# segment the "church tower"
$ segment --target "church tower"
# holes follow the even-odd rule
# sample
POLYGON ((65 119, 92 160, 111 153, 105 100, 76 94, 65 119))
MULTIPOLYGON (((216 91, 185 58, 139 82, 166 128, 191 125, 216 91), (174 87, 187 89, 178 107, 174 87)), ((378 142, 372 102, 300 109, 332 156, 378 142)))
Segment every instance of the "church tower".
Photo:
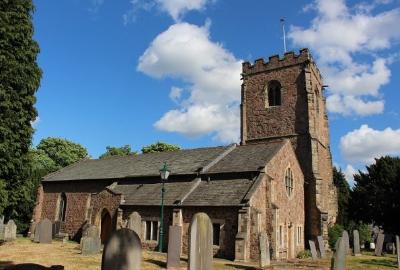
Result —
MULTIPOLYGON (((248 62, 244 62, 242 67, 241 126, 241 144, 256 144, 285 139, 289 139, 292 143, 301 166, 305 177, 305 208, 306 220, 305 229, 306 239, 312 239, 321 234, 327 240, 327 228, 335 223, 337 214, 337 194, 332 175, 332 163, 329 139, 329 131, 325 97, 321 74, 307 49, 302 49, 298 55, 288 51, 281 60, 278 55, 269 57, 269 62, 259 59, 252 65, 248 62)), ((275 179, 279 181, 284 179, 275 179)))

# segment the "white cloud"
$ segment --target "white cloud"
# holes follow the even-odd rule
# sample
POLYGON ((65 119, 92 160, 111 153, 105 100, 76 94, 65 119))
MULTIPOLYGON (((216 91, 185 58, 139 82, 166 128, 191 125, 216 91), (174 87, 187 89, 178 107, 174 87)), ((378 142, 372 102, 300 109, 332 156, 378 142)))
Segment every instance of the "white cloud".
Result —
POLYGON ((384 101, 380 100, 374 101, 365 101, 360 98, 352 96, 333 94, 335 95, 330 95, 327 99, 327 107, 330 112, 343 114, 344 116, 351 115, 356 115, 365 116, 382 113, 384 109, 384 101))
POLYGON ((31 121, 31 124, 32 128, 36 128, 40 121, 40 117, 38 116, 34 119, 36 120, 31 121))
POLYGON ((343 172, 345 176, 345 177, 348 182, 350 186, 354 186, 354 175, 357 174, 358 174, 358 172, 352 165, 348 164, 343 172))
POLYGON ((171 77, 181 79, 184 83, 189 85, 186 90, 190 96, 182 101, 179 109, 169 111, 155 124, 156 128, 171 132, 177 132, 189 136, 197 136, 214 133, 216 138, 224 142, 238 141, 239 133, 239 113, 241 61, 221 45, 210 40, 209 31, 210 24, 208 21, 205 26, 198 26, 187 23, 178 23, 171 26, 165 31, 156 37, 140 58, 137 69, 150 76, 157 78, 171 77))
MULTIPOLYGON (((347 101, 348 105, 342 103, 341 107, 355 106, 362 109, 335 109, 339 106, 329 106, 332 112, 347 114, 367 115, 382 112, 384 103, 380 94, 381 87, 390 81, 391 72, 388 67, 389 61, 379 54, 397 45, 400 40, 400 8, 374 14, 371 13, 378 5, 387 4, 390 0, 378 0, 368 3, 361 3, 353 9, 349 8, 344 0, 315 0, 313 4, 306 6, 305 11, 315 10, 317 14, 308 28, 304 28, 292 26, 288 35, 295 45, 310 47, 316 55, 322 72, 328 85, 330 94, 341 95, 341 101, 347 101), (363 58, 363 62, 358 60, 363 58)), ((338 102, 337 95, 330 100, 338 102)))
POLYGON ((104 4, 104 0, 91 0, 91 7, 87 10, 89 10, 89 12, 93 13, 97 13, 102 5, 104 4))
POLYGON ((400 155, 400 129, 394 130, 389 127, 383 130, 375 130, 363 124, 360 128, 352 131, 343 136, 340 141, 340 149, 345 159, 351 163, 360 163, 369 164, 374 162, 374 158, 378 158, 385 155, 400 155))
POLYGON ((175 87, 172 87, 169 95, 170 99, 175 102, 178 103, 181 97, 183 90, 182 88, 177 87, 173 86, 175 87))
MULTIPOLYGON (((125 25, 136 20, 136 15, 140 10, 149 11, 155 8, 167 13, 172 17, 175 22, 179 22, 186 13, 193 10, 200 11, 204 9, 207 5, 215 2, 217 0, 131 0, 131 7, 123 16, 123 20, 125 25)), ((96 0, 101 1, 103 0, 96 0)))

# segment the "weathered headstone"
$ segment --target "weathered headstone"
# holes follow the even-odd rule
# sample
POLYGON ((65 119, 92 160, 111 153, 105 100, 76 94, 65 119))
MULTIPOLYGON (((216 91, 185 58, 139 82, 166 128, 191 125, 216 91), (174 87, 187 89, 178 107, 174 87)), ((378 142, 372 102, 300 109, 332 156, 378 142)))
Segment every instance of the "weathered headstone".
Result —
POLYGON ((40 237, 39 228, 39 224, 40 222, 36 224, 34 228, 34 235, 33 240, 35 243, 39 243, 39 235, 40 237))
POLYGON ((9 220, 7 224, 4 227, 4 240, 7 241, 12 241, 16 240, 16 235, 17 227, 14 221, 13 220, 9 220))
POLYGON ((396 243, 397 259, 398 269, 400 269, 400 238, 397 234, 396 237, 396 243))
POLYGON ((193 216, 190 226, 189 231, 189 253, 188 260, 189 258, 188 267, 189 270, 207 270, 212 269, 213 247, 212 243, 213 237, 213 228, 210 219, 207 214, 203 213, 198 213, 193 216))
POLYGON ((88 255, 97 254, 100 252, 101 248, 101 241, 100 237, 96 236, 95 237, 87 236, 81 238, 81 249, 82 255, 88 255))
POLYGON ((268 236, 266 232, 262 232, 259 237, 259 245, 260 257, 259 266, 262 268, 268 266, 270 266, 271 262, 270 261, 270 250, 268 236))
POLYGON ((375 256, 382 256, 382 252, 384 240, 384 234, 380 233, 379 232, 377 239, 377 241, 375 249, 375 256))
POLYGON ((317 238, 318 246, 320 253, 319 253, 321 258, 325 258, 326 254, 325 252, 325 248, 324 241, 322 236, 318 236, 317 238))
POLYGON ((1 216, 0 219, 0 240, 4 240, 4 216, 1 216))
POLYGON ((346 248, 345 241, 343 241, 343 237, 339 237, 335 245, 335 251, 334 255, 332 259, 332 269, 335 270, 345 270, 346 268, 346 248))
POLYGON ((92 237, 99 237, 100 235, 100 233, 98 227, 97 227, 93 225, 89 226, 89 227, 86 232, 88 234, 85 236, 92 237))
POLYGON ((141 270, 141 264, 142 250, 140 238, 138 236, 135 232, 131 230, 126 228, 122 228, 112 234, 105 246, 103 252, 102 259, 102 263, 101 270, 112 270, 116 269, 121 270, 141 270))
POLYGON ((309 239, 309 244, 312 257, 313 260, 316 260, 317 258, 317 252, 316 247, 314 241, 310 240, 309 239))
POLYGON ((353 233, 353 248, 354 256, 359 256, 361 255, 360 246, 359 234, 358 230, 354 230, 353 233))
POLYGON ((167 262, 167 269, 169 268, 173 268, 181 266, 180 265, 181 245, 182 226, 170 226, 169 229, 168 245, 167 262))
POLYGON ((342 239, 344 243, 345 247, 345 253, 346 255, 349 254, 350 250, 350 241, 348 232, 345 229, 342 234, 342 239))
POLYGON ((41 220, 36 227, 35 233, 35 240, 36 240, 40 243, 51 243, 52 241, 52 224, 50 220, 46 218, 42 220, 41 220), (36 235, 37 233, 38 235, 37 237, 36 235))
POLYGON ((129 217, 128 223, 127 226, 130 229, 134 231, 138 234, 139 238, 141 235, 142 225, 141 218, 140 214, 137 212, 133 212, 129 217))

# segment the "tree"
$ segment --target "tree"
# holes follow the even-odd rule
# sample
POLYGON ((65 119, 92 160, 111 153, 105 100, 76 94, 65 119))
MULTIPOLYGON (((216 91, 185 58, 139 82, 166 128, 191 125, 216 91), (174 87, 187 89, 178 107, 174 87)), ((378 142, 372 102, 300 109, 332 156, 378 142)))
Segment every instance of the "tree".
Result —
POLYGON ((38 116, 34 106, 36 99, 34 95, 40 85, 41 71, 36 61, 39 50, 38 44, 33 39, 32 13, 34 8, 31 0, 2 0, 0 4, 0 64, 1 68, 0 79, 0 191, 2 199, 0 199, 0 213, 4 212, 6 219, 14 218, 18 226, 24 220, 23 215, 25 215, 23 202, 26 198, 28 169, 29 159, 28 153, 31 142, 33 131, 31 123, 38 116))
POLYGON ((81 145, 65 139, 59 138, 49 137, 45 139, 42 139, 37 146, 37 150, 45 154, 55 163, 56 169, 59 169, 66 166, 88 157, 88 153, 86 148, 81 145))
POLYGON ((124 145, 126 146, 117 147, 107 146, 106 148, 106 152, 99 157, 101 159, 107 158, 113 156, 125 156, 134 155, 138 154, 134 151, 131 151, 131 147, 128 145, 124 145))
POLYGON ((147 153, 160 152, 173 151, 177 151, 181 149, 180 146, 175 145, 162 142, 158 141, 158 142, 143 147, 141 151, 145 154, 147 153))
POLYGON ((349 221, 349 209, 350 191, 351 193, 350 187, 348 183, 345 178, 345 176, 341 170, 338 170, 335 166, 333 169, 333 177, 334 183, 337 188, 338 196, 338 212, 337 223, 341 225, 346 227, 348 225, 349 221))
POLYGON ((363 221, 366 223, 372 223, 382 227, 386 232, 400 234, 400 229, 396 217, 400 216, 400 202, 399 198, 400 190, 400 157, 395 157, 386 156, 375 160, 375 164, 366 167, 367 172, 360 172, 354 176, 355 186, 351 195, 351 209, 355 220, 363 221))

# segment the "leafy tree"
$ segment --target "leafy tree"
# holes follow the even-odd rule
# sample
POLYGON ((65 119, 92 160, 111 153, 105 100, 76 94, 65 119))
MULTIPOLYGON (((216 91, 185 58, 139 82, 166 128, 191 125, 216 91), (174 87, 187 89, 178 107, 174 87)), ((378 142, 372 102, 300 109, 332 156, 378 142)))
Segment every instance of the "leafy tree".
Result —
POLYGON ((1 0, 0 5, 0 64, 1 68, 0 77, 0 193, 0 212, 4 212, 6 219, 13 218, 17 224, 24 222, 24 203, 26 192, 29 188, 26 180, 28 171, 25 165, 30 163, 28 153, 31 142, 33 131, 31 123, 38 116, 34 106, 36 99, 34 95, 40 85, 41 71, 36 61, 39 50, 38 44, 33 39, 32 13, 34 8, 31 0, 1 0))
POLYGON ((351 197, 351 206, 354 220, 359 220, 367 223, 371 223, 383 227, 386 232, 400 234, 400 229, 396 217, 400 216, 400 202, 399 198, 400 190, 400 157, 395 157, 386 156, 375 160, 375 164, 366 167, 367 172, 360 172, 354 176, 355 184, 351 197))
POLYGON ((107 158, 111 156, 123 156, 136 155, 137 153, 133 151, 131 151, 131 147, 128 145, 124 145, 126 146, 117 147, 107 146, 106 148, 106 152, 99 157, 101 159, 107 158))
POLYGON ((328 242, 331 249, 334 249, 335 247, 335 245, 339 237, 341 237, 344 229, 343 228, 341 225, 337 224, 334 225, 328 229, 328 242))
POLYGON ((57 169, 67 166, 80 160, 88 157, 88 153, 86 148, 79 144, 70 141, 65 139, 59 138, 49 137, 41 140, 37 147, 37 150, 45 154, 52 160, 53 160, 57 169))
POLYGON ((345 176, 341 170, 338 170, 335 166, 333 169, 333 178, 336 188, 337 186, 338 198, 338 212, 337 223, 343 225, 343 226, 347 226, 349 222, 349 209, 350 191, 351 193, 350 187, 348 183, 345 178, 345 176))
POLYGON ((31 161, 31 169, 33 174, 37 174, 41 175, 41 177, 51 172, 57 171, 58 167, 53 159, 52 160, 43 150, 39 150, 33 149, 30 151, 31 161))
POLYGON ((160 152, 173 151, 177 151, 181 149, 180 146, 157 141, 159 142, 157 142, 143 147, 141 151, 145 154, 147 153, 160 152))

